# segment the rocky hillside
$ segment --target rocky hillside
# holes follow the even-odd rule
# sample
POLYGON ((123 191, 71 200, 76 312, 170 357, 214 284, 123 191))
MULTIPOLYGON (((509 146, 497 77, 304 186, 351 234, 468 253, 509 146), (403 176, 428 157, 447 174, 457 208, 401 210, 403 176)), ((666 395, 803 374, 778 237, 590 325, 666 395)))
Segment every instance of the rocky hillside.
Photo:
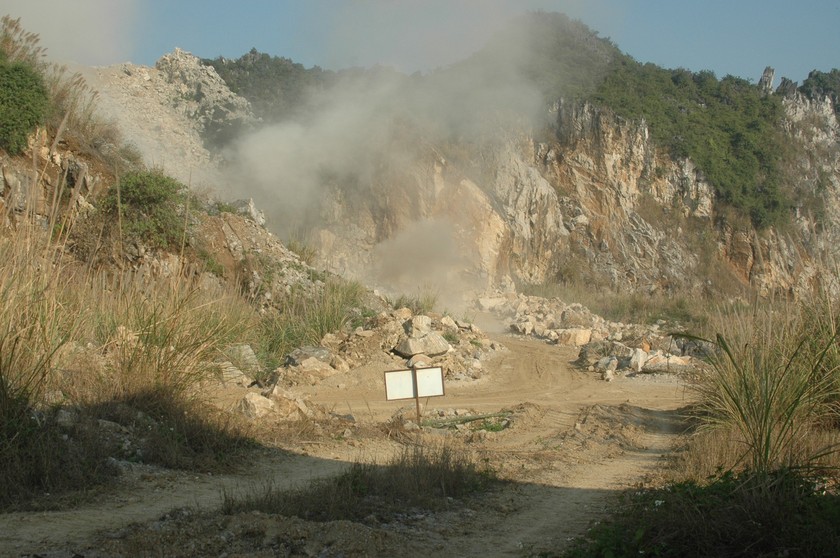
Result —
POLYGON ((376 267, 377 247, 388 246, 402 233, 422 244, 424 232, 415 224, 426 222, 448 232, 458 247, 459 264, 481 279, 477 286, 484 287, 512 276, 517 282, 534 283, 571 280, 620 290, 739 294, 751 288, 763 294, 803 291, 832 280, 838 222, 838 124, 830 103, 814 103, 797 96, 785 101, 787 140, 803 153, 791 173, 801 182, 798 186, 824 202, 824 214, 816 215, 801 207, 792 227, 757 230, 744 220, 723 220, 712 189, 690 159, 674 160, 655 146, 644 123, 628 121, 590 104, 560 103, 557 108, 557 139, 541 140, 525 134, 511 134, 482 153, 483 173, 476 175, 438 149, 416 152, 416 158, 397 178, 383 179, 369 203, 349 208, 341 202, 347 194, 335 189, 324 207, 326 224, 315 235, 325 262, 336 269, 359 274, 376 267))
MULTIPOLYGON (((229 163, 225 173, 218 165, 223 159, 204 148, 208 140, 255 123, 246 102, 229 91, 214 70, 187 53, 177 51, 162 58, 154 68, 125 65, 87 70, 87 77, 100 93, 101 104, 151 163, 158 163, 183 181, 211 186, 224 197, 253 196, 269 215, 268 228, 288 236, 292 230, 318 251, 319 263, 333 271, 402 293, 425 285, 448 293, 462 288, 480 291, 500 284, 572 281, 623 291, 742 295, 748 291, 794 293, 832 282, 837 237, 840 232, 838 122, 831 100, 812 101, 796 93, 785 96, 784 139, 796 155, 785 174, 802 194, 792 225, 757 229, 746 220, 731 216, 716 200, 714 190, 690 159, 675 159, 654 142, 645 122, 624 119, 603 108, 584 102, 557 102, 548 114, 552 135, 530 127, 507 127, 465 142, 443 141, 421 129, 392 120, 384 132, 385 140, 370 133, 367 152, 354 153, 348 168, 334 136, 318 145, 315 131, 301 133, 296 144, 323 149, 310 163, 300 151, 289 162, 271 133, 257 134, 223 154, 229 163), (268 177, 259 166, 274 154, 288 166, 296 161, 327 173, 315 192, 295 191, 295 173, 268 177), (241 158, 244 144, 254 159, 241 158)), ((324 118, 340 127, 333 113, 324 118)))
POLYGON ((146 164, 162 168, 168 174, 182 182, 196 187, 215 188, 224 183, 219 170, 220 158, 205 147, 205 138, 222 137, 254 120, 247 100, 233 94, 212 68, 201 64, 197 58, 177 48, 174 52, 164 55, 153 68, 126 63, 108 67, 72 67, 73 71, 79 72, 93 90, 97 91, 96 109, 103 117, 116 123, 127 142, 139 150, 146 164))

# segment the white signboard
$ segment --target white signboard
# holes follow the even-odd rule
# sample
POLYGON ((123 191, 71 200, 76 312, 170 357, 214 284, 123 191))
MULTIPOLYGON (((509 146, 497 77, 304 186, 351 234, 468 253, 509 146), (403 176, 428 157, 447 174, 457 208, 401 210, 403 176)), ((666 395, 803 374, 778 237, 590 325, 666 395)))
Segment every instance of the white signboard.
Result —
POLYGON ((386 400, 411 399, 425 397, 444 396, 443 369, 440 367, 431 367, 385 372, 386 400))

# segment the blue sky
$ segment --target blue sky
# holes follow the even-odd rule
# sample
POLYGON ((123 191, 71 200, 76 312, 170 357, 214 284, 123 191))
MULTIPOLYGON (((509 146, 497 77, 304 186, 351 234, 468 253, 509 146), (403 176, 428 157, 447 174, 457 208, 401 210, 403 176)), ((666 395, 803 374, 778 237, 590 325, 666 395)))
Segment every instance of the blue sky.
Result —
POLYGON ((477 50, 491 33, 509 18, 525 10, 559 11, 580 20, 640 62, 652 62, 664 67, 714 71, 719 78, 729 73, 755 82, 766 65, 775 67, 777 79, 782 75, 801 82, 813 68, 826 71, 840 66, 840 0, 265 0, 0 0, 0 13, 20 17, 25 28, 39 33, 53 58, 91 65, 106 65, 128 61, 151 66, 161 56, 178 46, 202 57, 237 57, 254 47, 263 52, 288 57, 307 66, 317 65, 334 69, 351 66, 390 65, 404 72, 427 71, 456 61, 477 50))

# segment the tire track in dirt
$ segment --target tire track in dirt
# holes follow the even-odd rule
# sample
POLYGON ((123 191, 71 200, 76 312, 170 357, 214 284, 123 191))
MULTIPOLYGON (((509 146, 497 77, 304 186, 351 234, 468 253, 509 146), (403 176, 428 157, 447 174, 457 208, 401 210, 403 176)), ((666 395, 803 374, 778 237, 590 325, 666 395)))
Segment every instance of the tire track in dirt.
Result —
POLYGON ((219 476, 178 473, 158 478, 157 483, 147 477, 136 489, 121 489, 118 497, 113 497, 71 510, 40 512, 23 512, 0 514, 0 556, 15 556, 32 553, 45 548, 63 547, 68 548, 88 542, 99 532, 116 531, 130 524, 154 520, 176 508, 193 507, 199 509, 211 509, 220 507, 224 493, 231 495, 247 493, 256 487, 270 483, 278 487, 294 487, 318 478, 338 474, 348 463, 298 455, 282 455, 278 452, 275 456, 265 456, 251 464, 246 473, 219 476))
MULTIPOLYGON (((487 507, 476 509, 473 518, 452 529, 418 535, 416 542, 426 541, 450 556, 520 556, 561 549, 571 537, 583 534, 591 521, 602 515, 616 491, 631 486, 657 467, 661 455, 668 452, 674 439, 674 411, 688 402, 681 382, 670 377, 658 380, 620 378, 609 384, 571 366, 577 351, 529 339, 498 337, 510 349, 487 363, 484 379, 447 386, 447 395, 427 403, 430 408, 468 408, 482 413, 514 408, 513 427, 475 442, 475 450, 490 458, 503 477, 515 481, 499 493, 487 495, 487 507)), ((359 438, 354 445, 313 446, 298 450, 311 456, 279 452, 256 459, 240 474, 214 476, 174 473, 137 480, 136 488, 122 490, 72 511, 0 514, 0 555, 20 555, 48 549, 73 549, 134 523, 154 521, 173 509, 187 507, 210 510, 221 505, 223 492, 240 494, 271 481, 277 487, 291 487, 340 472, 351 461, 373 451, 378 462, 399 450, 399 444, 359 438)), ((300 390, 322 405, 365 410, 358 420, 378 424, 388 420, 400 404, 383 400, 382 370, 373 365, 314 387, 300 390)))
MULTIPOLYGON (((486 374, 479 381, 447 384, 445 397, 423 402, 430 408, 470 409, 480 413, 492 413, 504 408, 516 409, 513 426, 488 438, 477 450, 498 465, 503 476, 517 483, 497 497, 492 509, 482 511, 472 525, 460 527, 455 535, 447 534, 445 544, 436 547, 450 556, 520 556, 559 551, 573 538, 584 534, 593 521, 603 516, 619 491, 633 486, 661 466, 661 455, 669 453, 677 438, 679 418, 677 410, 687 405, 691 399, 684 383, 674 376, 619 377, 613 382, 603 382, 597 374, 582 371, 571 364, 577 357, 578 349, 551 345, 529 338, 494 336, 509 350, 486 364, 486 374)), ((326 384, 307 391, 314 400, 326 405, 366 408, 371 420, 385 421, 400 407, 398 403, 382 401, 382 394, 376 391, 376 375, 382 371, 372 371, 373 377, 355 384, 342 378, 335 383, 350 386, 335 390, 326 384)))

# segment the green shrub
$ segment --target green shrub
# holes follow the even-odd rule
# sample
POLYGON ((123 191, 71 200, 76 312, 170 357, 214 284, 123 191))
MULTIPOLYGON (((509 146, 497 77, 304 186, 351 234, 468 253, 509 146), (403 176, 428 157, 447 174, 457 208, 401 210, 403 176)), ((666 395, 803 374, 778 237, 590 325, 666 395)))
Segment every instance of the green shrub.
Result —
POLYGON ((185 232, 185 221, 182 211, 186 199, 185 195, 186 187, 181 183, 157 170, 130 172, 121 178, 118 185, 110 189, 102 203, 102 209, 105 216, 111 219, 109 226, 119 226, 124 238, 138 240, 148 244, 155 248, 176 248, 181 245, 185 232))
POLYGON ((840 498, 835 494, 824 494, 811 479, 787 473, 777 475, 767 491, 763 484, 756 486, 751 476, 726 475, 708 484, 682 483, 658 489, 630 491, 624 494, 617 516, 597 525, 562 555, 567 557, 642 556, 677 557, 791 556, 834 557, 840 547, 840 498))
POLYGON ((10 63, 5 60, 5 55, 0 54, 0 147, 12 154, 18 154, 26 148, 28 136, 36 126, 44 122, 49 104, 47 90, 39 73, 29 65, 21 63, 10 63))
POLYGON ((312 90, 324 89, 335 81, 335 73, 323 70, 317 66, 307 69, 302 65, 287 58, 272 56, 253 49, 236 60, 219 57, 213 60, 202 60, 203 63, 213 67, 231 90, 249 101, 256 116, 266 121, 275 121, 290 117, 305 111, 305 106, 312 90))
POLYGON ((803 94, 809 99, 821 101, 824 97, 829 97, 834 105, 835 114, 840 115, 840 69, 835 68, 828 72, 823 72, 816 70, 811 71, 808 77, 803 83, 799 90, 803 94))

